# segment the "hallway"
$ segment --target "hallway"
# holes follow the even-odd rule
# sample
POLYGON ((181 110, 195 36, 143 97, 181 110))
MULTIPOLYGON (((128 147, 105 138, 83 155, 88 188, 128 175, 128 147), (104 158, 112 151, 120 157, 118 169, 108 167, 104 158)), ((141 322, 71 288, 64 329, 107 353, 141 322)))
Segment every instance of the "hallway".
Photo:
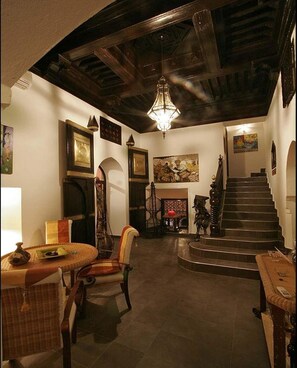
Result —
MULTIPOLYGON (((188 237, 166 236, 162 239, 152 239, 138 238, 132 250, 131 263, 134 269, 130 274, 130 296, 133 310, 127 311, 124 296, 118 293, 119 286, 98 286, 87 290, 87 317, 78 321, 78 341, 72 348, 72 368, 79 368, 231 368, 270 368, 269 361, 262 324, 252 313, 252 308, 259 305, 259 281, 202 273, 195 273, 182 269, 177 263, 178 248, 192 239, 188 237)), ((22 359, 23 367, 54 368, 62 367, 62 357, 60 353, 36 355, 35 364, 26 365, 30 359, 22 359)))

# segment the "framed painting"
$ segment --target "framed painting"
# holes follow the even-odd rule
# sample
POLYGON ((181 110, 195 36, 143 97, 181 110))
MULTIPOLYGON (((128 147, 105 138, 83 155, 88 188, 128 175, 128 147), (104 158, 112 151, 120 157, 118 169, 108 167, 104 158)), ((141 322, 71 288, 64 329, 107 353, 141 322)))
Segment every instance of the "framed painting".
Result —
POLYGON ((247 152, 254 151, 258 151, 258 138, 257 133, 253 133, 255 134, 247 134, 243 135, 233 136, 233 149, 234 153, 247 152))
POLYGON ((12 174, 13 168, 13 128, 8 126, 4 125, 1 124, 1 173, 4 174, 12 174))
POLYGON ((133 179, 137 179, 141 180, 148 181, 148 151, 146 150, 139 149, 129 148, 128 154, 129 168, 129 178, 133 179))
POLYGON ((188 154, 186 155, 182 155, 159 157, 154 157, 153 160, 154 182, 159 183, 165 183, 188 182, 199 182, 199 167, 198 154, 188 154))
POLYGON ((75 176, 90 177, 94 177, 94 169, 93 146, 93 133, 87 129, 73 122, 66 120, 66 144, 67 166, 67 176, 75 176))

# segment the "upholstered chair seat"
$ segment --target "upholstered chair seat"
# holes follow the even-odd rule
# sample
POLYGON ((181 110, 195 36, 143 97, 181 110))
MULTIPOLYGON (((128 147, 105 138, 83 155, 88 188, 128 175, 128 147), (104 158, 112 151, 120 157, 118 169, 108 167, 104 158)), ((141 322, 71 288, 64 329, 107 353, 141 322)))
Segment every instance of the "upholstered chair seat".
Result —
POLYGON ((134 238, 139 236, 138 230, 129 225, 128 225, 123 228, 119 243, 119 247, 117 255, 115 258, 107 259, 99 259, 80 269, 77 274, 77 279, 83 281, 86 287, 96 284, 113 283, 113 282, 120 283, 123 292, 125 296, 128 308, 131 309, 131 305, 128 287, 128 278, 129 272, 133 269, 130 265, 130 254, 134 238))

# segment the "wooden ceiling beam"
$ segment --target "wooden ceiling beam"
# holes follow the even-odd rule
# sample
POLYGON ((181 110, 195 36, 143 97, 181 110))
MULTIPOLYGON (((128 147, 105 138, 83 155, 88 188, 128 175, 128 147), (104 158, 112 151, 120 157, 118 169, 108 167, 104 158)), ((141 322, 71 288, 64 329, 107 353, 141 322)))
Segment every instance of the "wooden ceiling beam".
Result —
POLYGON ((149 33, 151 33, 192 18, 193 14, 199 11, 206 9, 210 11, 236 2, 236 0, 214 0, 210 1, 204 0, 196 0, 188 4, 179 7, 158 15, 146 20, 133 25, 111 34, 68 51, 63 54, 63 56, 70 60, 74 61, 87 55, 91 55, 96 49, 107 48, 127 42, 143 36, 149 33))
MULTIPOLYGON (((249 71, 253 68, 253 63, 249 61, 242 62, 236 62, 235 64, 227 66, 219 70, 215 73, 206 71, 198 74, 194 73, 190 67, 187 72, 187 70, 183 68, 182 74, 177 72, 176 74, 180 80, 182 79, 186 82, 190 82, 195 83, 202 82, 211 79, 215 77, 223 77, 228 75, 232 75, 237 72, 241 72, 244 70, 249 71)), ((129 88, 122 86, 118 87, 102 89, 102 93, 101 96, 106 96, 106 97, 110 95, 119 94, 121 98, 125 98, 132 97, 137 95, 149 93, 156 90, 156 80, 148 79, 144 79, 142 86, 136 83, 129 86, 129 88)), ((269 60, 269 65, 273 68, 275 67, 276 59, 272 57, 269 60)), ((256 62, 263 63, 267 63, 267 59, 260 59, 256 62)), ((167 78, 170 85, 170 72, 167 76, 167 78)))
POLYGON ((119 48, 115 46, 109 49, 103 48, 95 49, 94 54, 105 64, 120 78, 127 84, 129 84, 135 80, 135 79, 139 80, 140 76, 137 70, 127 57, 123 54, 119 48))
POLYGON ((220 61, 217 46, 214 28, 210 11, 206 9, 195 13, 192 19, 198 40, 206 66, 207 70, 210 72, 214 72, 220 69, 220 61))

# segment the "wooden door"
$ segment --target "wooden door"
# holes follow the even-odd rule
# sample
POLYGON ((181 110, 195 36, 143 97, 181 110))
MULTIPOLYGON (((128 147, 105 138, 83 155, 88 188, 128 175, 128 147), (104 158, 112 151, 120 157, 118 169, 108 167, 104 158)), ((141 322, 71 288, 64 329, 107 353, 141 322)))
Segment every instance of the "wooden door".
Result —
POLYGON ((140 233, 145 232, 146 228, 146 211, 145 207, 146 197, 146 187, 149 183, 148 178, 148 151, 141 149, 132 147, 134 148, 129 148, 128 154, 129 174, 129 224, 137 229, 140 233))
POLYGON ((143 183, 131 182, 129 184, 129 209, 130 225, 137 229, 140 232, 144 232, 146 229, 146 220, 145 199, 146 201, 145 194, 145 189, 147 184, 143 183))
POLYGON ((64 214, 64 218, 71 219, 73 220, 72 227, 72 242, 87 243, 95 246, 95 208, 94 185, 94 179, 92 178, 71 177, 64 179, 63 186, 63 190, 64 214))

